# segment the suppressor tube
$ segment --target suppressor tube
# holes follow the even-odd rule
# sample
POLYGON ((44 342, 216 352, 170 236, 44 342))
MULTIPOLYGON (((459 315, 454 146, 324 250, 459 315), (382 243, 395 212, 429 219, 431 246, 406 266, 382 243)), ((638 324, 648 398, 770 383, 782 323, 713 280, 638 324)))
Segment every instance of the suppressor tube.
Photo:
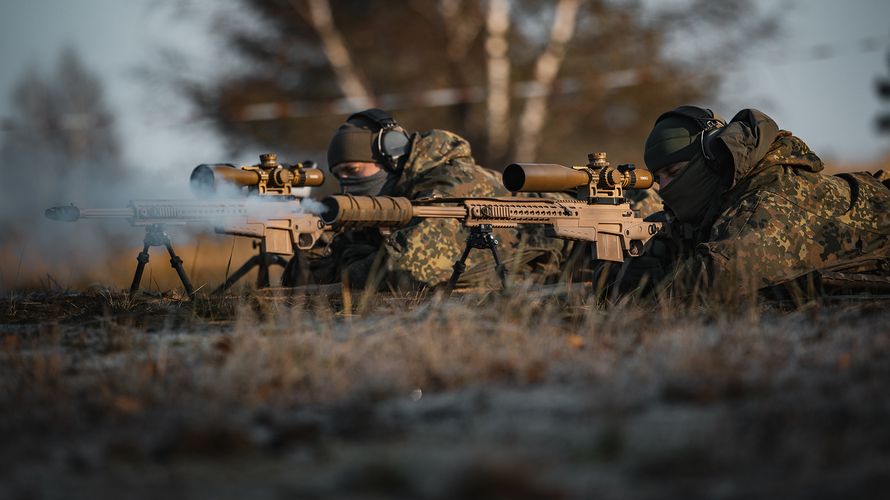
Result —
POLYGON ((407 224, 413 217, 413 208, 409 199, 401 197, 375 196, 354 196, 348 195, 335 195, 322 200, 325 210, 321 215, 324 222, 339 227, 365 227, 369 226, 384 227, 395 227, 407 224))

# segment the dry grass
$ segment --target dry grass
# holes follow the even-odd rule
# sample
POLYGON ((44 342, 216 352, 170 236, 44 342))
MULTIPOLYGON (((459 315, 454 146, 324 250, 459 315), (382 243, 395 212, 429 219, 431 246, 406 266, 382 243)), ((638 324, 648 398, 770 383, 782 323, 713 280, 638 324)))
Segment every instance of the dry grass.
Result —
POLYGON ((124 490, 150 496, 189 491, 203 497, 353 496, 450 498, 459 497, 660 497, 680 494, 737 498, 774 495, 809 497, 814 492, 860 496, 889 477, 886 386, 890 376, 890 314, 881 303, 807 304, 790 312, 740 296, 667 290, 657 299, 624 298, 613 302, 596 301, 588 289, 562 286, 513 290, 512 294, 469 294, 449 299, 434 295, 295 295, 284 290, 183 302, 172 297, 131 299, 109 291, 63 295, 19 295, 0 301, 0 439, 6 444, 0 460, 0 479, 15 495, 92 497, 124 490), (31 481, 49 476, 53 483, 31 481))

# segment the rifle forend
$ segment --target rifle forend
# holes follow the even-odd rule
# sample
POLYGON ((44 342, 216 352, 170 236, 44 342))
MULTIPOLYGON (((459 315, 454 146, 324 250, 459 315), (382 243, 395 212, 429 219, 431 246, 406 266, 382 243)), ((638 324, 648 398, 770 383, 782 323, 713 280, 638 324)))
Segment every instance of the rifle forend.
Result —
POLYGON ((193 171, 190 178, 190 184, 193 191, 199 198, 207 198, 217 193, 220 187, 227 185, 246 190, 250 194, 291 196, 293 188, 308 186, 313 187, 322 185, 324 181, 324 172, 314 167, 314 162, 309 161, 292 165, 279 164, 276 153, 260 154, 260 164, 237 167, 230 164, 199 164, 193 171))

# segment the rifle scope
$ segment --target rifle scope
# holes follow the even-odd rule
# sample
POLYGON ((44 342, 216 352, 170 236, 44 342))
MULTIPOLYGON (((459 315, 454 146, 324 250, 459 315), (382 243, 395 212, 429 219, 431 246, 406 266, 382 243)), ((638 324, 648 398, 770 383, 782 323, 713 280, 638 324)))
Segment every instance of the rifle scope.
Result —
POLYGON ((648 189, 653 184, 653 175, 646 169, 635 169, 621 170, 609 167, 594 170, 589 168, 570 168, 556 164, 515 163, 507 166, 503 173, 503 184, 510 192, 557 192, 571 190, 591 183, 591 177, 597 175, 595 181, 610 187, 620 186, 624 188, 635 189, 648 189))
POLYGON ((239 167, 229 164, 200 164, 191 173, 190 184, 194 193, 201 197, 215 194, 222 186, 246 187, 250 190, 254 190, 262 194, 289 194, 291 188, 308 186, 313 187, 322 185, 324 181, 324 173, 316 168, 304 168, 303 163, 292 166, 277 164, 277 160, 273 156, 270 160, 264 157, 272 155, 262 155, 263 162, 258 165, 239 167))

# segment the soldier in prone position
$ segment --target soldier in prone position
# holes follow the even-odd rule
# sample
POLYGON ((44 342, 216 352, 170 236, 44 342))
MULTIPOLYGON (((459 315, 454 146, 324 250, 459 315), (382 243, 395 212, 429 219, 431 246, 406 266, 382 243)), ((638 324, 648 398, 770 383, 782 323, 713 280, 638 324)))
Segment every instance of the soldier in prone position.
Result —
POLYGON ((668 235, 659 237, 647 255, 630 263, 624 290, 648 273, 650 282, 663 279, 680 260, 691 261, 694 269, 704 272, 710 283, 741 278, 758 290, 805 277, 859 277, 863 283, 890 283, 890 182, 885 174, 853 173, 825 176, 821 159, 799 138, 781 129, 768 115, 753 109, 742 110, 727 123, 708 109, 683 105, 660 116, 646 140, 644 158, 649 169, 654 173, 666 211, 661 215, 668 223, 668 235))
MULTIPOLYGON (((509 192, 503 187, 499 174, 475 164, 468 141, 453 133, 442 130, 408 133, 398 125, 390 115, 378 108, 352 114, 339 128, 331 140, 328 151, 328 166, 346 194, 400 196, 414 200, 423 198, 482 197, 508 196, 509 192)), ((468 232, 457 219, 420 219, 409 225, 383 236, 377 229, 351 229, 338 234, 302 263, 310 272, 300 272, 296 257, 285 272, 283 284, 293 286, 307 280, 322 284, 346 281, 350 287, 359 288, 380 286, 407 289, 439 285, 448 281, 455 261, 463 250, 468 232)), ((517 229, 495 229, 494 234, 499 242, 498 250, 512 280, 529 276, 543 280, 558 276, 560 264, 570 244, 562 240, 546 237, 542 226, 530 226, 517 229)), ((461 277, 460 285, 497 284, 497 277, 489 252, 472 252, 467 263, 467 271, 461 277)))

